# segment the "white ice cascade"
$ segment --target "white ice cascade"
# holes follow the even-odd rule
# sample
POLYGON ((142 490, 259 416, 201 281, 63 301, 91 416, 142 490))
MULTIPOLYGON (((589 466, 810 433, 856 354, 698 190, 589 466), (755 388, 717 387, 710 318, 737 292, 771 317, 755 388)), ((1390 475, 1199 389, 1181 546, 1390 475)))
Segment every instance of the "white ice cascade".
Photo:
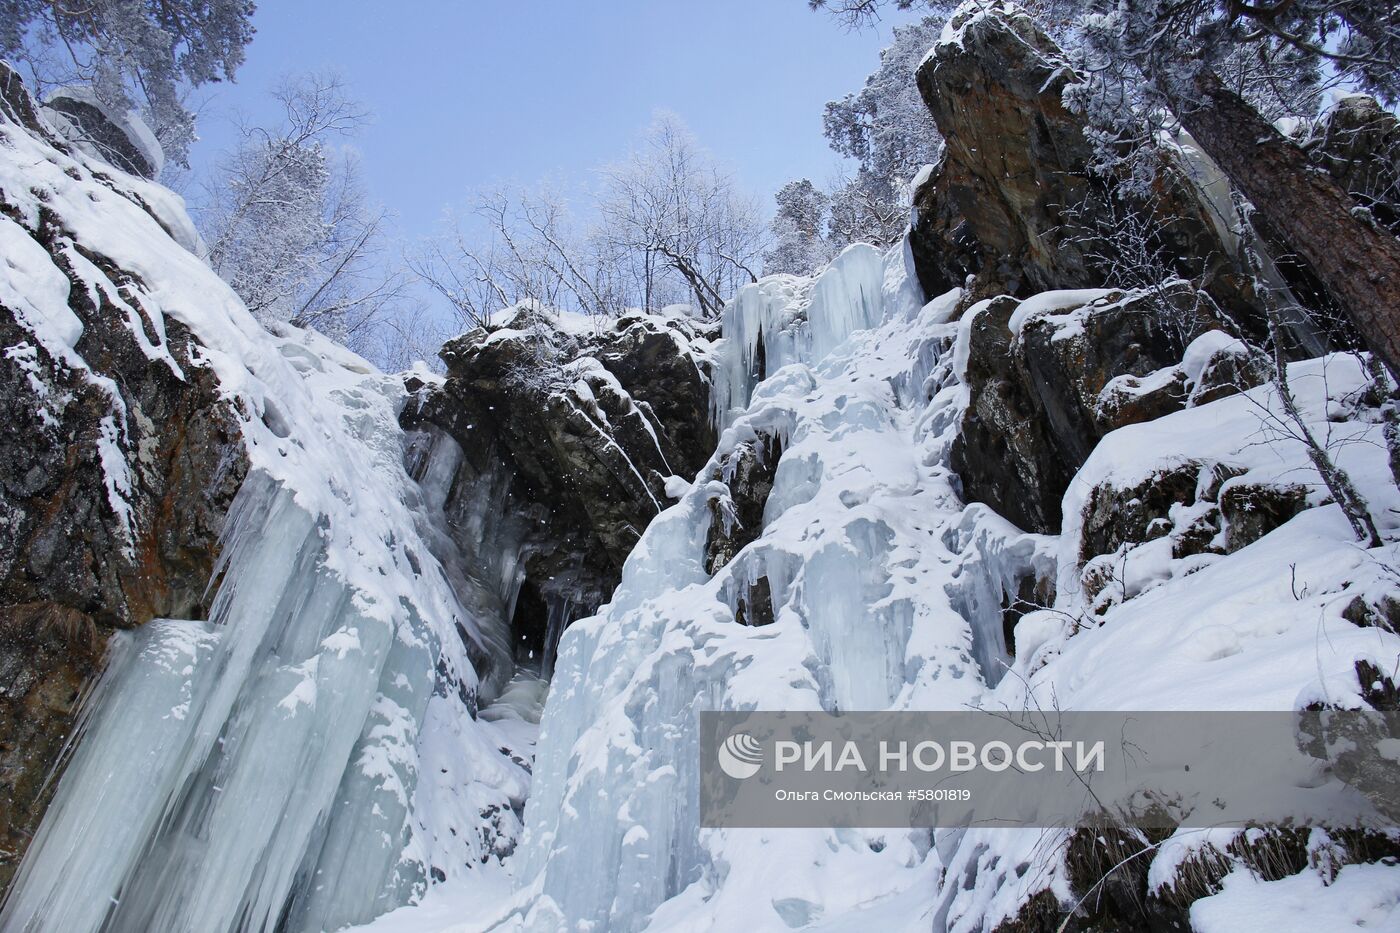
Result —
MULTIPOLYGON (((975 655, 1001 662, 1001 604, 996 602, 995 644, 979 645, 958 607, 971 604, 966 583, 1016 575, 1006 568, 970 565, 961 548, 980 523, 956 496, 946 454, 967 398, 952 369, 959 291, 922 304, 906 246, 882 256, 870 246, 854 246, 815 279, 775 276, 743 289, 724 311, 724 339, 716 351, 713 411, 723 430, 716 452, 681 499, 653 521, 628 559, 611 602, 565 631, 542 724, 523 844, 515 859, 520 892, 501 929, 764 929, 804 925, 829 912, 860 912, 862 901, 931 883, 928 834, 808 830, 736 833, 698 830, 696 715, 702 709, 941 709, 975 704, 986 685, 975 655), (712 514, 730 515, 727 465, 744 444, 782 450, 759 536, 712 576, 704 566, 712 514), (735 624, 738 605, 762 596, 771 591, 773 624, 756 627, 735 624)), ((1025 547, 996 551, 1021 562, 1025 547)), ((1019 534, 1007 525, 986 534, 1019 534)))
MULTIPOLYGON (((409 817, 417 782, 419 729, 434 698, 464 717, 476 680, 461 652, 420 616, 421 604, 405 601, 390 613, 381 612, 328 565, 329 524, 297 504, 295 493, 256 471, 238 494, 226 530, 219 588, 209 622, 158 621, 118 637, 108 669, 86 705, 77 748, 23 866, 3 918, 5 928, 40 931, 251 930, 322 930, 369 919, 423 891, 429 869, 428 846, 411 838, 409 817)), ((430 555, 399 545, 400 573, 442 577, 430 555)), ((449 588, 438 586, 434 611, 456 619, 449 588)))
POLYGON ((239 418, 250 470, 226 520, 209 621, 159 620, 115 637, 107 670, 87 699, 62 777, 0 914, 0 929, 35 933, 317 931, 369 920, 423 892, 430 877, 453 877, 512 846, 529 780, 498 724, 475 718, 475 706, 510 676, 498 614, 462 603, 435 552, 441 543, 440 478, 452 466, 429 458, 421 487, 405 471, 405 437, 397 419, 407 396, 402 382, 310 331, 267 332, 207 266, 166 232, 190 228, 177 198, 151 184, 112 175, 6 122, 0 154, 0 192, 13 210, 0 219, 6 251, 34 275, 23 278, 25 325, 54 358, 77 370, 87 367, 75 348, 83 327, 68 308, 70 287, 118 293, 95 264, 75 265, 73 284, 31 234, 40 220, 135 277, 125 291, 158 335, 170 319, 190 329, 200 350, 193 364, 210 368, 239 418), (479 684, 472 658, 495 673, 495 685, 479 684))

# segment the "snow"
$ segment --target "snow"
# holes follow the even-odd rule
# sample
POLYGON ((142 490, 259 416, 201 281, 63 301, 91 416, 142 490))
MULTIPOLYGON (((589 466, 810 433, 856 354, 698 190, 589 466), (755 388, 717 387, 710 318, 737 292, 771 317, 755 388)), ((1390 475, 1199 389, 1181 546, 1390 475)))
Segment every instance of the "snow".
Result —
POLYGON ((133 489, 131 472, 121 447, 122 433, 112 415, 107 415, 100 420, 97 441, 98 454, 103 473, 108 503, 113 512, 120 520, 125 539, 124 548, 128 555, 132 556, 135 542, 133 513, 128 499, 133 489))
MULTIPOLYGON (((984 701, 1005 706, 1097 710, 1196 710, 1204 704, 1223 710, 1292 710, 1316 701, 1358 705, 1355 665, 1359 659, 1395 659, 1400 653, 1400 638, 1386 631, 1358 628, 1340 615, 1354 595, 1394 591, 1395 544, 1369 551, 1358 545, 1335 504, 1312 508, 1237 553, 1172 559, 1168 537, 1128 550, 1124 585, 1130 596, 1095 613, 1081 588, 1081 513, 1091 489, 1104 484, 1131 489, 1159 471, 1187 464, 1226 464, 1240 473, 1225 484, 1297 482, 1311 488, 1311 502, 1324 500, 1301 445, 1283 434, 1276 393, 1267 386, 1113 432, 1102 441, 1078 473, 1064 499, 1065 526, 1058 543, 1059 590, 1053 610, 1028 614, 1016 627, 1016 656, 1011 672, 984 701)), ((1312 428, 1370 497, 1372 511, 1392 541, 1400 498, 1390 481, 1378 427, 1364 412, 1331 422, 1328 412, 1349 411, 1366 376, 1355 357, 1335 356, 1292 364, 1289 379, 1312 428)), ((1252 909, 1274 890, 1281 896, 1321 888, 1309 870, 1272 888, 1238 879, 1191 914, 1198 929, 1251 929, 1260 915, 1252 909)), ((991 927, 1033 892, 1022 881, 978 872, 970 889, 950 896, 949 929, 991 927)), ((1208 846, 1222 851, 1233 833, 1182 832, 1161 846, 1148 875, 1153 888, 1169 887, 1186 858, 1208 846)), ((963 872, 976 859, 1014 860, 1021 845, 1013 834, 969 831, 948 869, 963 872)), ((1055 847, 1042 843, 1037 863, 1063 903, 1066 897, 1055 847)), ((1348 914, 1341 901, 1328 901, 1313 916, 1309 929, 1335 928, 1348 914)), ((1212 336, 1188 357, 1225 344, 1212 336)), ((1198 505, 1175 509, 1179 525, 1198 505)), ((1261 793, 1287 789, 1260 784, 1261 793)))
POLYGON ((1345 865, 1329 885, 1316 872, 1308 871, 1275 881, 1262 881, 1240 866, 1225 877, 1221 893, 1195 901, 1189 912, 1193 929, 1201 933, 1228 933, 1248 929, 1268 930, 1272 933, 1316 933, 1321 930, 1400 930, 1400 866, 1389 864, 1345 865))
POLYGON ((1195 386, 1199 382, 1207 366, 1214 357, 1224 354, 1247 355, 1248 349, 1242 341, 1219 330, 1211 330, 1195 338, 1186 348, 1181 365, 1182 370, 1189 386, 1195 386))
POLYGON ((997 0, 965 0, 955 9, 944 26, 938 41, 925 57, 924 61, 928 61, 945 48, 963 49, 967 30, 977 23, 990 18, 1016 17, 1026 15, 1017 4, 1008 0, 1001 2, 997 0))
MULTIPOLYGON (((168 321, 186 325, 200 348, 188 365, 209 367, 238 418, 251 469, 226 522, 210 623, 154 622, 121 639, 84 715, 82 736, 17 876, 0 925, 78 933, 91 930, 222 929, 236 916, 252 928, 273 929, 286 908, 287 929, 318 930, 369 919, 424 892, 432 866, 477 864, 513 839, 528 777, 495 726, 470 715, 478 680, 459 632, 490 648, 497 617, 464 609, 433 552, 434 513, 422 488, 406 473, 398 413, 407 398, 401 382, 311 331, 264 331, 232 292, 190 249, 198 243, 176 197, 6 123, 0 125, 0 256, 0 297, 30 337, 6 354, 33 375, 40 355, 102 387, 112 401, 96 441, 111 508, 129 528, 134 451, 127 449, 125 404, 117 385, 92 371, 77 349, 84 327, 67 305, 72 288, 108 298, 147 354, 187 376, 163 344, 168 321), (52 249, 70 260, 67 274, 33 235, 42 206, 56 226, 52 249), (133 278, 119 289, 93 263, 71 261, 78 249, 105 257, 133 278), (448 795, 434 781, 444 767, 455 776, 448 795), (480 814, 491 807, 503 815, 486 827, 480 814)), ((59 401, 35 387, 36 405, 59 401)))
POLYGON ((51 356, 66 363, 70 368, 84 368, 74 349, 84 330, 82 322, 68 305, 70 283, 44 250, 18 223, 6 216, 0 214, 0 248, 5 274, 0 277, 0 300, 17 314, 22 325, 33 334, 37 342, 51 356))
POLYGON ((1025 324, 1036 317, 1081 308, 1105 298, 1114 292, 1108 289, 1080 289, 1078 290, 1060 290, 1043 292, 1021 302, 1013 313, 1008 323, 1009 330, 1018 339, 1025 324))

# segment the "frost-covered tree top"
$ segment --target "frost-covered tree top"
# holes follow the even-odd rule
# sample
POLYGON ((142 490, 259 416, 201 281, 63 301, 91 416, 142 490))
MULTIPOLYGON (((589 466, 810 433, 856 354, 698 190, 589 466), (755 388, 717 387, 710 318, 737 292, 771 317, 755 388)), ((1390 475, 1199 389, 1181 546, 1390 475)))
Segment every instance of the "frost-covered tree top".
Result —
MULTIPOLYGON (((907 223, 911 184, 922 167, 937 160, 943 142, 912 77, 920 61, 942 33, 943 16, 932 15, 894 29, 891 44, 881 52, 879 67, 869 75, 861 89, 825 104, 824 133, 834 152, 855 162, 855 169, 830 182, 827 192, 816 188, 808 179, 790 182, 777 193, 777 211, 771 226, 775 243, 765 256, 766 272, 812 273, 847 245, 860 241, 886 247, 900 237, 907 223)), ((942 8, 949 4, 938 2, 928 6, 942 8)), ((874 12, 870 4, 860 4, 868 12, 874 12)), ((901 10, 912 4, 900 2, 901 10)))
POLYGON ((186 107, 182 96, 188 88, 232 78, 244 59, 244 50, 255 32, 251 20, 256 7, 252 0, 84 0, 72 4, 43 0, 0 0, 0 55, 24 65, 41 90, 60 85, 88 84, 106 105, 119 111, 138 109, 156 133, 167 155, 181 164, 194 137, 194 116, 186 107))
POLYGON ((892 43, 881 52, 880 66, 868 76, 862 89, 825 105, 824 132, 834 151, 857 161, 861 167, 897 189, 907 185, 922 166, 936 160, 942 140, 913 80, 914 70, 941 33, 943 18, 930 15, 915 23, 894 28, 892 43))
POLYGON ((1131 59, 1147 68, 1161 92, 1174 95, 1189 95, 1191 79, 1204 67, 1219 68, 1243 46, 1265 56, 1276 51, 1286 52, 1285 65, 1325 59, 1339 74, 1389 103, 1400 99, 1400 7, 1371 0, 1270 0, 1253 4, 1221 0, 1082 0, 1082 28, 1087 49, 1098 53, 1101 64, 1113 59, 1131 59))
POLYGON ((783 272, 801 274, 814 270, 829 261, 834 253, 825 237, 830 198, 806 178, 786 183, 775 195, 777 209, 771 225, 774 240, 771 247, 764 255, 764 268, 767 273, 783 272))
POLYGON ((359 104, 348 95, 340 78, 330 73, 287 78, 272 93, 284 114, 275 124, 242 126, 238 146, 224 156, 215 175, 208 180, 197 218, 207 243, 209 264, 235 289, 253 314, 265 323, 287 321, 317 330, 362 349, 366 333, 400 300, 404 278, 382 261, 385 213, 368 203, 353 157, 341 148, 367 119, 359 104))

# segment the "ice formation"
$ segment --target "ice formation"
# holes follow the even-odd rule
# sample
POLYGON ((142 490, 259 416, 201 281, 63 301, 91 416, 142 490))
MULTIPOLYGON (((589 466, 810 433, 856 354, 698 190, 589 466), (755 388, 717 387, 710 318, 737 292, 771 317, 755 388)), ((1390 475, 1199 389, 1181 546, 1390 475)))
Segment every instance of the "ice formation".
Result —
MULTIPOLYGON (((1308 469, 1302 448, 1280 435, 1277 398, 1267 386, 1116 432, 1103 441, 1066 494, 1063 535, 1027 535, 985 507, 960 501, 946 458, 967 403, 963 373, 968 329, 982 308, 955 291, 922 306, 909 290, 908 257, 900 248, 883 257, 864 247, 850 250, 815 280, 773 276, 743 290, 725 311, 725 337, 716 349, 714 415, 724 429, 712 460, 645 532, 610 603, 565 631, 542 724, 522 846, 507 863, 514 887, 450 887, 369 927, 378 933, 418 930, 987 930, 1012 917, 1041 891, 1072 904, 1066 830, 699 830, 696 812, 695 713, 705 709, 1191 708, 1205 694, 1216 708, 1290 709, 1317 698, 1355 703, 1353 661, 1396 654, 1396 636, 1341 621, 1339 613, 1355 594, 1383 589, 1388 558, 1357 548, 1336 507, 1314 508, 1239 552, 1172 559, 1169 536, 1129 552, 1131 601, 1087 616, 1078 519, 1090 491, 1103 484, 1127 488, 1184 463, 1226 464, 1234 484, 1293 482, 1308 469), (712 521, 732 525, 736 456, 745 447, 779 458, 754 538, 712 576, 706 564, 712 521), (773 623, 757 627, 735 624, 746 603, 770 599, 773 623), (1007 612, 1030 594, 1031 612, 1007 612)), ((1294 365, 1292 385, 1314 430, 1330 438, 1347 470, 1376 495, 1376 514, 1396 515, 1375 420, 1355 409, 1365 377, 1355 358, 1331 357, 1294 365)), ((1318 886, 1302 878, 1269 889, 1243 875, 1191 911, 1203 925, 1220 924, 1273 891, 1298 897, 1318 886)), ((1172 878, 1186 851, 1226 847, 1236 834, 1178 832, 1150 862, 1157 877, 1172 878)), ((1233 343, 1219 332, 1196 341, 1183 364, 1190 382, 1200 377, 1201 355, 1233 343)), ((1057 293, 1029 302, 1022 320, 1094 297, 1057 293)), ((1393 887, 1396 868, 1356 866, 1345 875, 1393 887)), ((1385 917, 1380 901, 1357 907, 1357 917, 1385 917)), ((1204 508, 1187 504, 1172 513, 1184 525, 1204 508)))
MULTIPOLYGON (((511 673, 497 616, 488 601, 464 608, 439 548, 443 476, 452 469, 450 449, 421 457, 421 484, 408 475, 398 414, 407 397, 402 383, 311 332, 267 333, 189 247, 196 244, 177 198, 149 184, 128 180, 7 123, 0 153, 0 186, 10 210, 0 220, 7 272, 0 285, 34 340, 75 372, 89 371, 77 348, 83 327, 68 307, 69 279, 27 231, 43 222, 70 244, 71 273, 124 308, 146 354, 184 375, 163 345, 167 320, 188 326, 239 417, 251 468, 227 520, 210 621, 157 621, 119 639, 110 664, 87 704, 68 766, 0 915, 3 929, 76 933, 97 930, 322 930, 370 919, 422 892, 432 875, 445 876, 512 846, 529 777, 522 764, 531 737, 520 716, 476 719, 476 705, 504 689, 511 673), (92 262, 79 262, 79 246, 137 277, 119 290, 92 262), (481 683, 473 659, 492 680, 481 683)), ((101 435, 112 509, 121 515, 128 455, 119 429, 101 435)), ((113 390, 113 426, 126 417, 113 390)))
MULTIPOLYGON (((188 326, 239 412, 252 468, 229 520, 211 620, 159 620, 121 637, 85 711, 70 761, 0 917, 4 930, 323 930, 374 920, 372 930, 991 930, 1042 891, 1070 900, 1064 833, 998 830, 699 830, 696 713, 704 709, 946 709, 1057 704, 1066 709, 1185 709, 1205 694, 1216 708, 1290 709, 1313 701, 1357 703, 1356 661, 1394 659, 1400 638, 1341 619, 1357 594, 1385 590, 1395 557, 1358 548, 1336 506, 1314 507, 1234 553, 1174 556, 1171 536, 1209 507, 1202 501, 1175 508, 1170 534, 1112 555, 1124 569, 1095 602, 1086 598, 1080 515, 1095 488, 1128 489, 1166 470, 1226 468, 1228 485, 1289 483, 1307 472, 1305 452, 1278 432, 1277 395, 1267 386, 1114 432, 1102 441, 1066 493, 1060 536, 1026 535, 984 506, 963 504, 947 455, 965 409, 966 333, 980 308, 956 290, 923 304, 904 248, 851 247, 817 278, 771 277, 743 289, 724 311, 724 339, 715 351, 712 409, 722 433, 714 456, 643 533, 608 604, 560 633, 567 606, 549 625, 559 644, 554 670, 517 670, 505 632, 520 585, 520 518, 500 506, 511 477, 504 466, 468 472, 456 442, 435 430, 400 431, 403 384, 308 332, 267 333, 190 250, 198 245, 176 199, 151 185, 97 183, 90 163, 11 131, 0 154, 0 190, 17 203, 0 221, 7 272, 0 285, 32 341, 5 351, 20 366, 35 343, 79 372, 81 324, 67 308, 69 281, 28 233, 43 206, 71 239, 140 276, 140 313, 130 319, 155 360, 165 319, 188 326), (773 485, 745 544, 716 570, 709 550, 713 522, 737 522, 735 465, 743 450, 771 458, 773 485), (1029 589, 1050 609, 1011 612, 1029 589), (736 624, 763 607, 771 625, 736 624)), ((1364 374, 1352 356, 1295 363, 1291 379, 1310 425, 1330 441, 1393 538, 1400 499, 1388 482, 1379 423, 1362 408, 1364 374)), ((1237 871, 1191 911, 1203 929, 1223 929, 1282 904, 1378 923, 1386 906, 1350 894, 1394 890, 1400 869, 1380 863, 1344 867, 1325 891, 1310 875, 1264 883, 1237 871)), ((1166 839, 1149 872, 1164 885, 1189 853, 1228 844, 1228 834, 1166 839)), ((119 430, 106 437, 112 509, 121 514, 124 464, 119 430)), ((1023 304, 1018 322, 1086 300, 1060 292, 1023 304)), ((88 288, 116 290, 95 266, 73 263, 88 288)), ((1197 379, 1203 351, 1229 342, 1217 334, 1183 364, 1197 379)))
POLYGON ((715 415, 725 428, 715 455, 680 500, 653 522, 628 560, 612 602, 565 632, 541 730, 526 832, 514 869, 523 889, 505 915, 507 926, 543 931, 576 926, 618 930, 686 928, 762 928, 847 913, 858 923, 864 905, 928 883, 927 832, 786 831, 782 834, 703 832, 697 829, 695 723, 701 709, 956 709, 976 702, 987 687, 981 670, 1008 661, 1001 639, 1002 595, 987 588, 1046 567, 1048 548, 981 510, 964 510, 944 460, 965 396, 950 366, 958 291, 924 305, 915 298, 904 247, 883 256, 868 246, 850 248, 814 281, 776 276, 744 289, 725 310, 725 338, 716 352, 715 415), (782 452, 757 539, 712 577, 704 568, 709 525, 729 495, 727 463, 741 445, 773 440, 782 452), (760 628, 734 624, 742 602, 771 597, 774 623, 760 628), (994 602, 995 622, 973 628, 958 610, 994 602), (970 561, 973 541, 997 543, 970 561), (823 884, 827 871, 847 875, 841 886, 823 884), (812 871, 782 871, 797 861, 812 871))

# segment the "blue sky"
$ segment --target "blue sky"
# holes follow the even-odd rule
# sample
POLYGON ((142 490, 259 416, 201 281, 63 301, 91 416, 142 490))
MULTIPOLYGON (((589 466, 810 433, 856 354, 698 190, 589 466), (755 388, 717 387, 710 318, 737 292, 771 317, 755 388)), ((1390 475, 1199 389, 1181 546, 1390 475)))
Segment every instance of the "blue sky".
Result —
POLYGON ((255 22, 258 30, 236 84, 218 87, 205 104, 200 141, 191 155, 197 170, 233 141, 228 114, 267 115, 266 91, 283 73, 333 68, 375 115, 356 142, 370 195, 397 213, 402 234, 412 240, 436 230, 445 206, 460 203, 471 189, 495 182, 585 178, 588 170, 622 155, 658 108, 678 113, 706 147, 735 170, 743 185, 769 205, 772 192, 788 179, 807 176, 821 183, 837 165, 821 134, 822 103, 857 89, 875 65, 892 25, 912 17, 893 15, 877 28, 853 34, 808 8, 805 0, 403 0, 261 0, 255 22))

